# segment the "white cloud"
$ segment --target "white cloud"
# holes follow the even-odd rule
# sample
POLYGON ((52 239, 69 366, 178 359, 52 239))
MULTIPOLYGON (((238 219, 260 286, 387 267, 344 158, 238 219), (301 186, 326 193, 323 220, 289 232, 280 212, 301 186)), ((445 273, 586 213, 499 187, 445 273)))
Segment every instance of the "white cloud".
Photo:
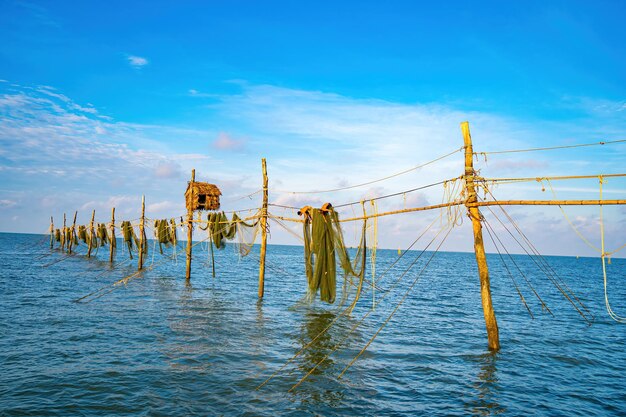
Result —
MULTIPOLYGON (((122 217, 137 218, 142 194, 146 194, 148 211, 166 217, 184 212, 183 194, 190 169, 196 167, 196 178, 220 185, 225 209, 258 207, 259 193, 252 200, 239 198, 261 187, 259 158, 267 156, 271 202, 297 207, 305 205, 319 206, 329 200, 334 206, 415 188, 463 174, 463 158, 460 152, 441 161, 382 182, 334 193, 296 194, 281 191, 323 190, 363 183, 402 171, 462 147, 459 122, 470 119, 476 151, 592 142, 598 131, 611 133, 605 140, 626 138, 623 119, 599 114, 584 124, 544 121, 527 121, 436 105, 409 105, 376 100, 360 100, 322 92, 244 85, 242 94, 223 97, 205 110, 216 130, 124 123, 100 116, 92 106, 82 106, 52 88, 19 89, 0 95, 0 177, 8 185, 18 174, 31 189, 48 189, 52 196, 41 200, 41 213, 33 207, 24 208, 24 218, 41 218, 41 224, 22 226, 44 231, 50 210, 71 212, 77 207, 86 212, 94 208, 105 217, 113 206, 122 217), (207 138, 213 138, 212 149, 247 152, 208 152, 207 138)), ((600 148, 606 158, 592 157, 592 148, 547 154, 491 155, 486 164, 479 158, 474 162, 484 176, 534 176, 623 171, 624 151, 616 146, 600 148)), ((512 211, 545 253, 564 253, 575 245, 559 212, 541 207, 525 218, 522 211, 512 211)), ((380 218, 379 237, 382 247, 403 247, 439 212, 420 213, 380 218)), ((378 212, 439 203, 444 199, 442 186, 438 186, 378 201, 378 212)), ((537 183, 497 187, 494 191, 499 198, 550 198, 537 183)), ((597 181, 593 184, 554 184, 560 198, 597 198, 597 181)), ((597 226, 591 216, 593 208, 580 208, 578 225, 589 224, 589 234, 597 226)), ((605 185, 605 194, 618 196, 626 187, 615 178, 605 185)), ((25 201, 16 188, 0 192, 1 201, 25 201)), ((448 249, 471 250, 471 239, 452 239, 448 249)), ((279 228, 273 228, 272 243, 294 242, 279 228)), ((359 204, 340 208, 341 217, 358 215, 362 208, 359 204)), ((607 212, 607 220, 623 223, 625 211, 607 212)), ((16 214, 16 206, 4 205, 7 215, 16 214)), ((291 215, 289 209, 273 208, 276 214, 291 215)), ((617 247, 617 238, 608 236, 608 247, 617 247)))
POLYGON ((4 208, 8 208, 13 207, 17 205, 17 201, 5 199, 0 199, 0 209, 4 208))
POLYGON ((176 178, 181 176, 182 174, 180 165, 177 163, 169 161, 160 161, 155 168, 154 173, 157 178, 176 178))
POLYGON ((238 151, 243 149, 245 145, 245 141, 242 139, 236 139, 227 133, 223 132, 220 132, 217 137, 213 142, 212 145, 215 149, 222 150, 234 151, 238 151))
POLYGON ((143 67, 149 64, 149 62, 146 58, 134 55, 130 55, 126 57, 130 65, 134 68, 138 69, 143 67))

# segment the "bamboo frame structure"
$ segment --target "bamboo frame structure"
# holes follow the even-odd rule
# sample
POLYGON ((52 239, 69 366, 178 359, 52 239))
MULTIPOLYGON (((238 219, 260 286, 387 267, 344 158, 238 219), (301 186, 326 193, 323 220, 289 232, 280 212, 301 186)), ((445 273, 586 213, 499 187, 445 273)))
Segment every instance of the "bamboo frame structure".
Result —
POLYGON ((265 264, 267 240, 268 204, 268 180, 266 163, 266 159, 262 157, 263 192, 263 200, 260 219, 261 235, 260 260, 259 271, 258 297, 263 299, 264 293, 265 264))
MULTIPOLYGON (((464 175, 453 180, 463 179, 465 183, 465 200, 458 199, 444 203, 368 214, 364 210, 363 215, 340 220, 341 222, 362 221, 367 219, 399 214, 433 210, 464 205, 472 222, 475 255, 480 284, 481 300, 487 333, 489 350, 496 351, 500 349, 498 325, 491 297, 489 273, 482 233, 482 217, 479 207, 498 206, 583 206, 626 205, 626 199, 599 200, 501 200, 478 201, 477 191, 492 184, 531 181, 623 177, 626 174, 584 175, 518 178, 483 178, 478 176, 473 167, 473 157, 477 155, 505 152, 482 152, 474 153, 468 122, 462 122, 461 127, 464 144, 464 175)), ((190 282, 193 244, 193 223, 202 221, 193 219, 195 210, 218 210, 221 191, 214 184, 195 182, 195 169, 192 169, 187 191, 185 195, 187 210, 186 281, 190 282), (203 203, 195 199, 204 200, 203 193, 214 199, 203 203)), ((262 205, 259 213, 245 219, 258 219, 261 231, 259 266, 258 297, 263 299, 266 267, 268 224, 269 218, 301 223, 302 219, 271 215, 268 211, 269 190, 266 158, 262 158, 262 205)), ((73 249, 77 212, 75 212, 73 224, 68 229, 66 214, 63 214, 63 228, 60 234, 60 247, 62 251, 67 250, 71 254, 73 249)), ((147 239, 145 235, 145 196, 142 196, 141 216, 139 225, 140 235, 138 271, 142 271, 147 248, 147 239)), ((89 229, 87 257, 91 257, 94 241, 97 248, 97 240, 94 235, 95 210, 93 209, 89 229)), ((50 248, 53 249, 57 236, 52 215, 50 221, 50 248)), ((111 211, 111 241, 115 242, 115 206, 111 211)), ((115 246, 110 242, 109 262, 113 263, 115 256, 115 246)), ((364 252, 362 261, 363 272, 366 267, 366 255, 364 252)), ((430 187, 447 183, 443 181, 422 187, 430 187)), ((402 194, 397 193, 378 198, 384 198, 402 194)), ((349 206, 358 203, 348 203, 340 206, 349 206)), ((442 157, 421 166, 427 165, 443 158, 442 157)), ((312 191, 314 193, 338 190, 312 191)), ((370 183, 363 183, 349 188, 365 185, 370 183)), ((182 217, 180 227, 185 225, 182 217)), ((364 251, 368 250, 364 240, 364 251)), ((404 192, 416 191, 418 188, 404 192)), ((296 192, 302 194, 312 192, 296 192)))
POLYGON ((475 177, 475 172, 473 166, 473 150, 468 121, 461 124, 465 148, 465 182, 467 199, 466 204, 469 216, 472 222, 474 238, 474 248, 480 282, 482 304, 488 339, 489 350, 496 351, 500 349, 499 336, 499 332, 491 295, 489 274, 482 234, 482 216, 478 207, 471 204, 478 202, 474 181, 475 177))

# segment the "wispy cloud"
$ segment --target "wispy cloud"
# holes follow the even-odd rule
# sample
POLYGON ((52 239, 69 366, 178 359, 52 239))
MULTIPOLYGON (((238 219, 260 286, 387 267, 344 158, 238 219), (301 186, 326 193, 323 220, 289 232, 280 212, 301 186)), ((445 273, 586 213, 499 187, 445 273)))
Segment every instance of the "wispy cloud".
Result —
POLYGON ((147 58, 142 57, 134 55, 128 55, 127 58, 128 61, 131 66, 136 69, 139 69, 149 64, 149 62, 147 58))
POLYGON ((243 149, 245 145, 245 141, 242 139, 237 139, 233 138, 230 134, 224 132, 220 132, 217 137, 212 143, 213 148, 219 150, 235 151, 239 151, 243 149))
MULTIPOLYGON (((196 167, 196 179, 220 184, 226 209, 254 207, 259 196, 243 200, 233 198, 251 193, 261 186, 259 157, 267 157, 270 180, 270 199, 277 204, 292 206, 357 203, 340 209, 342 217, 360 213, 359 201, 399 192, 398 196, 377 201, 379 211, 439 203, 445 198, 441 185, 406 194, 401 192, 463 174, 463 158, 460 152, 434 164, 382 182, 338 192, 311 194, 293 194, 300 191, 333 189, 371 181, 429 161, 463 145, 458 122, 470 119, 476 152, 594 141, 599 132, 609 132, 606 140, 626 137, 623 119, 600 112, 583 123, 564 121, 528 121, 434 104, 405 104, 376 100, 355 99, 316 91, 294 90, 276 87, 243 85, 241 94, 223 96, 204 110, 214 130, 186 127, 126 123, 108 118, 89 105, 80 104, 53 88, 8 86, 2 83, 0 100, 0 181, 6 185, 0 193, 0 204, 7 215, 0 222, 1 228, 33 228, 29 219, 40 218, 39 229, 44 230, 49 212, 98 209, 98 214, 116 205, 122 215, 137 216, 141 194, 146 194, 149 210, 157 216, 179 215, 184 207, 183 195, 189 170, 196 167), (35 190, 47 190, 34 204, 28 194, 35 190), (11 215, 20 215, 20 221, 9 223, 11 215)), ((589 148, 548 154, 495 155, 474 161, 483 176, 526 176, 611 172, 622 172, 625 153, 617 147, 602 155, 589 148)), ((563 253, 570 246, 584 255, 584 245, 576 247, 566 221, 553 210, 541 207, 533 212, 537 216, 524 216, 525 211, 511 211, 547 253, 563 253), (552 226, 537 222, 540 217, 552 226)), ((379 239, 384 247, 403 247, 414 238, 414 233, 440 213, 388 217, 381 219, 379 239)), ((549 198, 539 184, 500 186, 493 191, 500 198, 549 198)), ((596 183, 554 184, 560 198, 597 198, 596 183)), ((591 234, 595 228, 592 208, 582 208, 575 212, 581 225, 589 218, 591 234)), ((453 239, 448 249, 471 250, 471 239, 453 239)), ((605 185, 607 194, 615 195, 626 187, 615 178, 605 185)), ((624 222, 624 211, 606 209, 606 218, 615 223, 624 222)), ((277 227, 272 234, 273 243, 294 242, 277 227)), ((608 108, 619 109, 619 103, 605 104, 608 108)), ((288 216, 289 209, 273 208, 288 216)), ((609 248, 618 238, 609 236, 609 248)))

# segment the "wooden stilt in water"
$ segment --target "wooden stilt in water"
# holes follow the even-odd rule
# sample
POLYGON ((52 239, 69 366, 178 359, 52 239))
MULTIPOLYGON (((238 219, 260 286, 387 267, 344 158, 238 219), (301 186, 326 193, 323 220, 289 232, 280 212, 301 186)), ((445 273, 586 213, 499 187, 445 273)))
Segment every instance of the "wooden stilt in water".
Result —
POLYGON ((50 248, 52 249, 54 246, 54 221, 52 215, 50 218, 51 222, 50 229, 50 248))
POLYGON ((63 219, 63 227, 61 235, 61 249, 62 251, 65 250, 66 244, 66 215, 64 212, 63 219))
MULTIPOLYGON (((192 249, 193 227, 193 208, 188 206, 187 223, 187 236, 186 259, 186 280, 189 281, 191 272, 192 249)), ((191 201, 195 201, 193 194, 194 190, 193 185, 195 181, 195 169, 192 169, 191 176, 191 180, 189 185, 189 189, 191 194, 191 201)))
POLYGON ((114 256, 116 247, 115 226, 115 207, 112 208, 111 219, 111 226, 110 247, 110 262, 112 263, 114 260, 114 256))
POLYGON ((72 249, 74 244, 74 238, 76 225, 77 215, 77 211, 75 211, 75 214, 73 219, 73 223, 71 228, 69 231, 68 235, 69 237, 68 250, 70 254, 72 253, 72 249))
POLYGON ((143 267, 144 254, 146 245, 145 238, 145 196, 142 196, 141 216, 140 221, 139 228, 140 236, 140 240, 138 264, 138 270, 141 270, 143 267))
POLYGON ((93 247, 94 231, 95 210, 93 210, 91 219, 90 224, 89 235, 88 244, 88 248, 87 257, 90 258, 91 256, 91 252, 93 247))
POLYGON ((473 167, 473 150, 469 126, 469 122, 462 122, 461 127, 463 135, 465 147, 465 181, 467 198, 466 203, 468 210, 468 214, 472 222, 474 237, 474 247, 480 280, 482 304, 488 339, 489 350, 496 351, 500 348, 498 327, 495 314, 492 303, 488 268, 483 241, 481 221, 482 216, 477 206, 471 206, 478 201, 475 186, 475 173, 473 167))
POLYGON ((263 190, 263 198, 260 221, 261 233, 260 263, 259 268, 259 278, 258 297, 263 299, 264 293, 265 262, 266 255, 267 237, 268 202, 268 180, 266 164, 266 159, 262 157, 263 190))

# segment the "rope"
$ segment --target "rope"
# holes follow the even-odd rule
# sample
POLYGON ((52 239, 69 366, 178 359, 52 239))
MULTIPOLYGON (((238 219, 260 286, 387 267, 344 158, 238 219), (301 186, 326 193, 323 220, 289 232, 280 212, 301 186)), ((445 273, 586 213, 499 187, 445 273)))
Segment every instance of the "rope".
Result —
POLYGON ((607 178, 622 177, 626 177, 626 173, 618 173, 616 174, 607 174, 585 175, 552 176, 529 177, 509 178, 484 178, 476 177, 475 180, 477 182, 492 183, 505 183, 528 182, 537 181, 535 182, 540 182, 544 180, 562 180, 585 179, 593 179, 601 177, 607 178))
MULTIPOLYGON (((429 184, 408 190, 398 192, 374 198, 368 199, 370 201, 375 201, 392 197, 400 195, 404 195, 412 192, 444 184, 449 181, 456 180, 454 179, 450 179, 437 182, 429 184)), ((360 204, 361 200, 353 202, 336 205, 334 205, 335 208, 339 208, 353 205, 360 204)))
POLYGON ((422 275, 449 235, 453 228, 451 226, 448 231, 431 256, 416 277, 394 309, 380 327, 379 327, 375 333, 361 350, 341 372, 337 378, 340 380, 345 373, 367 349, 392 318, 406 299, 409 294, 417 283, 422 275))
MULTIPOLYGON (((342 343, 346 341, 350 334, 352 334, 364 321, 372 312, 374 310, 369 310, 358 322, 354 324, 342 340, 333 347, 330 352, 325 355, 314 367, 309 370, 307 374, 300 379, 299 382, 292 386, 289 391, 290 392, 299 386, 303 382, 333 353, 340 347, 342 343)), ((440 234, 445 229, 441 229, 436 235, 414 260, 396 281, 393 285, 394 288, 400 281, 410 270, 440 234)), ((379 300, 378 305, 385 297, 389 292, 389 291, 382 296, 379 300)))
POLYGON ((622 143, 626 142, 626 138, 625 140, 604 141, 582 144, 560 146, 550 147, 530 148, 526 149, 508 150, 499 151, 483 152, 474 152, 473 155, 490 155, 497 154, 516 153, 538 151, 564 149, 593 146, 611 144, 622 143))
POLYGON ((465 148, 461 147, 451 152, 427 162, 394 174, 378 179, 354 185, 343 187, 325 190, 301 191, 284 191, 276 190, 275 192, 281 193, 292 194, 313 194, 324 193, 347 190, 373 184, 379 182, 387 180, 410 172, 421 168, 446 158, 464 149, 465 148))
MULTIPOLYGON (((584 243, 592 249, 600 253, 604 253, 602 249, 596 247, 583 236, 573 223, 568 216, 561 205, 558 205, 559 208, 566 220, 573 230, 584 243)), ((549 179, 548 178, 547 182, 555 200, 557 199, 556 194, 549 179)), ((601 210, 603 205, 600 205, 601 210)))
MULTIPOLYGON (((572 305, 581 316, 590 324, 592 320, 587 317, 588 313, 593 320, 593 316, 586 307, 556 273, 530 241, 512 218, 500 204, 499 206, 501 210, 528 245, 536 256, 532 256, 528 251, 521 243, 495 214, 490 208, 491 212, 505 228, 505 229, 524 251, 533 261, 541 271, 543 271, 551 282, 572 305), (572 297, 577 301, 581 308, 585 310, 587 315, 581 311, 572 298, 572 297), (536 260, 538 259, 543 262, 543 266, 536 260)), ((496 202, 495 196, 488 190, 489 193, 496 202)))
MULTIPOLYGON (((499 242, 503 249, 507 254, 507 255, 525 281, 528 286, 539 301, 543 309, 544 309, 554 317, 555 317, 551 310, 543 300, 532 285, 530 281, 524 273, 504 244, 497 234, 496 235, 495 230, 491 224, 485 219, 485 224, 489 226, 494 233, 494 235, 499 242)), ((508 232, 508 229, 504 223, 490 210, 492 214, 508 232)))
MULTIPOLYGON (((348 307, 339 314, 322 330, 309 342, 305 345, 262 383, 255 389, 258 390, 268 383, 272 379, 290 363, 311 346, 337 322, 343 315, 347 315, 349 307, 348 307)), ((432 227, 437 219, 435 218, 427 227, 409 246, 402 254, 398 256, 394 262, 379 276, 380 282, 386 275, 410 250, 432 227)), ((377 305, 379 305, 388 293, 395 287, 414 264, 421 256, 426 249, 424 249, 405 271, 384 293, 382 297, 378 300, 377 305)), ((428 248, 432 242, 430 242, 426 248, 428 248)), ((370 314, 369 312, 364 317, 370 314)))
MULTIPOLYGON (((606 308, 609 315, 613 320, 619 323, 626 323, 626 317, 622 317, 615 313, 612 308, 610 304, 608 296, 606 264, 605 257, 606 259, 605 248, 605 237, 603 219, 603 208, 601 204, 600 209, 600 221, 601 243, 601 255, 603 275, 604 291, 604 295, 606 308)), ((599 182, 599 197, 601 201, 602 199, 604 178, 600 177, 599 182)))
MULTIPOLYGON (((496 243, 492 234, 491 227, 487 222, 484 218, 486 229, 491 240, 498 253, 499 257, 507 272, 507 274, 511 280, 519 296, 521 301, 527 310, 531 318, 531 319, 535 319, 523 295, 520 290, 514 277, 504 259, 497 244, 496 243)), ((494 236, 496 231, 493 231, 494 236)))

